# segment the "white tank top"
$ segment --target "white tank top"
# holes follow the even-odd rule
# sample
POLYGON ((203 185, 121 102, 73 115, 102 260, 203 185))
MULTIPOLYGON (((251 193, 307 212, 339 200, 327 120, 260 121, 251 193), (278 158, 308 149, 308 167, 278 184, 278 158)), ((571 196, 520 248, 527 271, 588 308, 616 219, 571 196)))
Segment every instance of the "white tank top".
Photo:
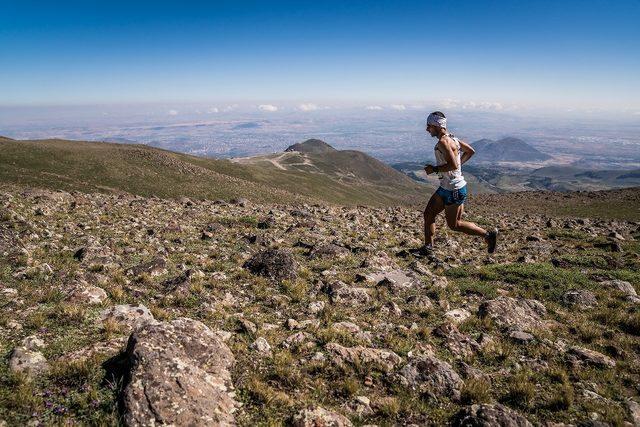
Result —
MULTIPOLYGON (((457 146, 458 167, 454 170, 446 172, 439 172, 438 176, 440 180, 440 186, 446 190, 452 191, 460 189, 466 185, 466 182, 461 171, 461 152, 459 140, 451 134, 447 135, 452 138, 456 142, 457 146)), ((436 161, 436 165, 443 165, 447 163, 445 154, 439 150, 437 144, 434 149, 436 161)))

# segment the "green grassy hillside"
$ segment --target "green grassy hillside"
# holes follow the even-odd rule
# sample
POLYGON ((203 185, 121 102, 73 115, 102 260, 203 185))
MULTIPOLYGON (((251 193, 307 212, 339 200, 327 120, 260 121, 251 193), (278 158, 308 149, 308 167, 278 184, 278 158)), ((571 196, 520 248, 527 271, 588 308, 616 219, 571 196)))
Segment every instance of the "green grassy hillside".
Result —
POLYGON ((366 177, 355 183, 341 182, 326 174, 310 174, 303 171, 284 171, 274 168, 267 168, 259 164, 239 164, 224 160, 200 158, 141 145, 126 145, 110 143, 54 140, 17 141, 2 137, 0 141, 0 182, 73 191, 125 192, 143 196, 156 196, 164 198, 189 197, 201 199, 230 199, 236 197, 244 197, 257 202, 325 202, 351 205, 356 204, 379 205, 405 204, 419 198, 422 194, 420 185, 379 186, 368 182, 366 177))

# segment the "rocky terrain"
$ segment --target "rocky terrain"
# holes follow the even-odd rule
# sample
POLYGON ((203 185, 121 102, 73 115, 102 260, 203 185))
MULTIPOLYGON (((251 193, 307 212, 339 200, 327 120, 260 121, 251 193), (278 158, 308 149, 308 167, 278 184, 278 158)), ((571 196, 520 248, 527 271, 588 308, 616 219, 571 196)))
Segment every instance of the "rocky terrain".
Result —
POLYGON ((410 250, 421 244, 422 212, 416 208, 259 203, 240 198, 229 200, 164 199, 129 195, 52 191, 12 185, 0 186, 0 337, 4 358, 0 366, 0 425, 151 425, 164 424, 337 426, 384 425, 528 426, 533 425, 640 425, 640 234, 637 189, 619 193, 494 195, 469 200, 467 217, 502 231, 498 252, 488 257, 481 241, 449 231, 440 217, 435 257, 419 258, 410 250), (588 203, 601 201, 609 206, 588 210, 588 203), (627 206, 628 215, 615 209, 616 204, 627 206))

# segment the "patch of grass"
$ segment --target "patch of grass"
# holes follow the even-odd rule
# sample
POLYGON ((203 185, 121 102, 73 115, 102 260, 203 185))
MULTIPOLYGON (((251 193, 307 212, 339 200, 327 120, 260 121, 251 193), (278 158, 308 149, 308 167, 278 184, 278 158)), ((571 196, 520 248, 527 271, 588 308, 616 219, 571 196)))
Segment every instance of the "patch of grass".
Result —
POLYGON ((253 404, 262 405, 276 409, 282 409, 293 405, 293 401, 287 394, 272 387, 268 384, 257 377, 252 377, 241 391, 251 399, 253 404))
POLYGON ((523 409, 527 409, 531 407, 536 394, 535 384, 530 380, 531 375, 525 371, 521 371, 510 378, 507 383, 507 393, 503 396, 502 400, 506 403, 523 409))
POLYGON ((465 384, 461 391, 461 403, 466 404, 477 404, 490 402, 491 398, 491 384, 487 381, 481 378, 471 378, 465 382, 465 384))
POLYGON ((486 281, 482 281, 470 279, 459 279, 455 281, 455 284, 463 295, 474 294, 482 296, 489 299, 495 298, 498 295, 496 291, 496 287, 491 283, 486 281))
POLYGON ((297 280, 284 280, 280 283, 280 287, 283 293, 284 293, 290 297, 294 303, 300 302, 306 299, 308 292, 308 284, 305 280, 299 279, 297 280))
POLYGON ((221 217, 216 220, 220 223, 228 226, 241 225, 239 226, 253 227, 257 226, 258 220, 255 216, 245 215, 238 217, 221 217))
POLYGON ((388 419, 395 419, 398 415, 401 409, 400 404, 397 398, 393 396, 389 396, 378 399, 375 403, 378 414, 388 419))
POLYGON ((549 410, 556 411, 564 411, 570 409, 574 403, 575 399, 574 390, 572 386, 567 382, 563 382, 559 388, 555 389, 547 399, 545 405, 549 410))
POLYGON ((577 240, 584 241, 589 239, 589 235, 579 230, 573 229, 557 228, 553 228, 546 231, 546 235, 549 239, 572 240, 577 240))
POLYGON ((624 331, 628 333, 636 336, 640 336, 640 312, 635 312, 635 313, 627 315, 621 317, 619 321, 620 328, 624 331))

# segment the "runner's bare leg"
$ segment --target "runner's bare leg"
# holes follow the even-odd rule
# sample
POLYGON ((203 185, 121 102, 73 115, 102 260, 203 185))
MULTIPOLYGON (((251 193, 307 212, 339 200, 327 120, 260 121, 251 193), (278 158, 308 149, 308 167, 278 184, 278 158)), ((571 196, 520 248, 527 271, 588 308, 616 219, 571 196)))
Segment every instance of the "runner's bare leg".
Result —
POLYGON ((457 205, 453 204, 445 207, 445 213, 447 224, 451 230, 471 235, 484 236, 486 239, 487 231, 472 222, 462 220, 462 214, 464 209, 464 205, 457 205))
POLYGON ((431 197, 424 211, 424 227, 425 245, 433 245, 433 240, 435 233, 435 221, 438 214, 443 211, 445 207, 443 199, 438 195, 434 193, 431 197))

